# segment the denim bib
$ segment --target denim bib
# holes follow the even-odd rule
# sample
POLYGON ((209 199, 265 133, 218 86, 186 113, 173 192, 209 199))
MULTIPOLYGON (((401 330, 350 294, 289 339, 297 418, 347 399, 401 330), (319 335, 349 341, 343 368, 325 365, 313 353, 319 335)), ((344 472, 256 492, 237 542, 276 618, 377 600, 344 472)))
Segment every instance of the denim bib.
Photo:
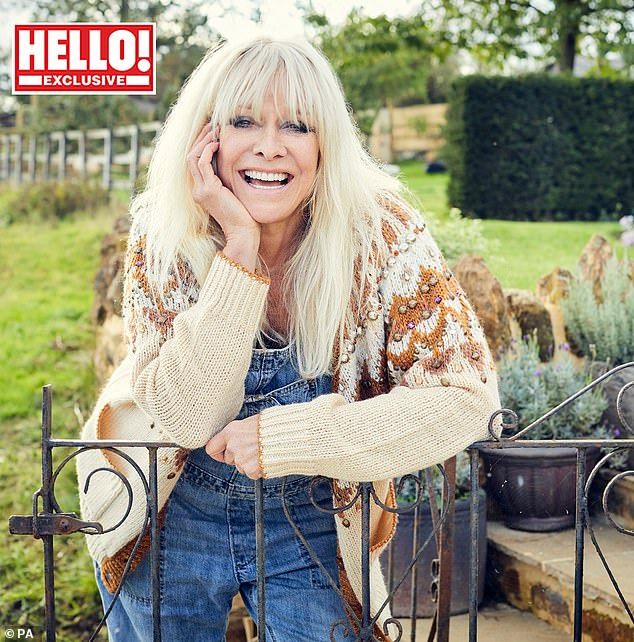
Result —
MULTIPOLYGON (((243 419, 259 413, 267 408, 296 403, 307 402, 323 394, 332 392, 332 375, 323 375, 314 379, 302 379, 296 367, 294 344, 278 348, 254 348, 249 369, 245 379, 244 402, 235 419, 243 419)), ((236 482, 240 481, 246 485, 253 484, 253 480, 238 472, 234 466, 218 462, 207 455, 203 447, 192 451, 187 461, 222 479, 226 479, 236 482)), ((291 475, 286 477, 287 481, 305 479, 303 475, 291 475)), ((279 484, 280 480, 264 479, 264 485, 279 484)))

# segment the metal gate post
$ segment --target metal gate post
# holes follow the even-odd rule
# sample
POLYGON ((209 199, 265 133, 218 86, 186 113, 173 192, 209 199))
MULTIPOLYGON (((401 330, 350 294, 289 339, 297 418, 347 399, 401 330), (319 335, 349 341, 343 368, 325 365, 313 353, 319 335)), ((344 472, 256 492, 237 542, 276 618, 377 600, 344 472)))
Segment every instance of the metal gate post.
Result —
MULTIPOLYGON (((35 496, 35 510, 37 506, 37 498, 38 492, 42 499, 43 513, 50 514, 54 511, 51 500, 52 452, 49 443, 51 437, 52 415, 52 392, 51 385, 45 385, 42 391, 43 396, 42 411, 42 486, 35 496)), ((34 537, 42 537, 44 548, 44 569, 45 603, 46 642, 55 642, 56 636, 56 626, 54 584, 54 553, 53 534, 40 535, 36 534, 37 523, 34 519, 34 537)))

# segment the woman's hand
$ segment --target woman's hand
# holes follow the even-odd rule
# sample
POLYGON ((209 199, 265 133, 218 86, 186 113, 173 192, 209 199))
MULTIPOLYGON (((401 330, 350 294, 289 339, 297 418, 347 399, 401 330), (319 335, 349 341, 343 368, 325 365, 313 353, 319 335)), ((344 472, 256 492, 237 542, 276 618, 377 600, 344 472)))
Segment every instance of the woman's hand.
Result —
POLYGON ((263 472, 260 467, 258 455, 259 453, 257 431, 258 416, 254 415, 242 420, 235 420, 231 422, 211 439, 207 442, 205 449, 208 455, 217 461, 235 466, 239 471, 252 479, 257 479, 263 477, 263 472))
POLYGON ((227 240, 227 244, 234 242, 242 244, 246 241, 253 243, 257 239, 256 250, 259 245, 260 231, 261 226, 251 216, 240 200, 235 196, 231 190, 225 187, 212 166, 212 160, 220 145, 219 138, 220 131, 219 127, 212 131, 211 124, 207 123, 202 129, 187 156, 187 164, 193 179, 192 195, 195 202, 202 207, 205 212, 216 220, 221 227, 227 240))

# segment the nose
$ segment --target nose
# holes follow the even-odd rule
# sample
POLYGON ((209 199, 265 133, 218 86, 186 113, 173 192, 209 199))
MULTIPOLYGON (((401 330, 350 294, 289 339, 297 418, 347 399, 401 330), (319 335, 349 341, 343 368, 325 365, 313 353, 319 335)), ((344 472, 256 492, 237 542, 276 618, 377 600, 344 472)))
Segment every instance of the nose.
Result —
POLYGON ((279 129, 275 126, 261 127, 257 138, 253 146, 253 153, 256 155, 262 155, 266 160, 271 160, 277 157, 282 157, 286 155, 287 151, 280 137, 279 129))

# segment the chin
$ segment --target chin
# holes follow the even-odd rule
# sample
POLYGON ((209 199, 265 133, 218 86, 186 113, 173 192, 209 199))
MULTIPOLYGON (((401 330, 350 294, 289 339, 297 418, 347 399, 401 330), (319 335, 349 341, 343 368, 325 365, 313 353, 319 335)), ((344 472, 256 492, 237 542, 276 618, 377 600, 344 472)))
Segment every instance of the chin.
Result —
POLYGON ((297 207, 284 207, 280 205, 268 204, 265 206, 260 202, 256 202, 252 204, 245 202, 245 206, 254 220, 261 224, 279 223, 292 218, 293 212, 297 211, 297 207))
POLYGON ((292 213, 284 214, 280 214, 279 210, 273 211, 262 211, 255 208, 253 209, 249 209, 249 213, 254 220, 262 225, 283 223, 285 221, 290 221, 292 217, 292 213))

